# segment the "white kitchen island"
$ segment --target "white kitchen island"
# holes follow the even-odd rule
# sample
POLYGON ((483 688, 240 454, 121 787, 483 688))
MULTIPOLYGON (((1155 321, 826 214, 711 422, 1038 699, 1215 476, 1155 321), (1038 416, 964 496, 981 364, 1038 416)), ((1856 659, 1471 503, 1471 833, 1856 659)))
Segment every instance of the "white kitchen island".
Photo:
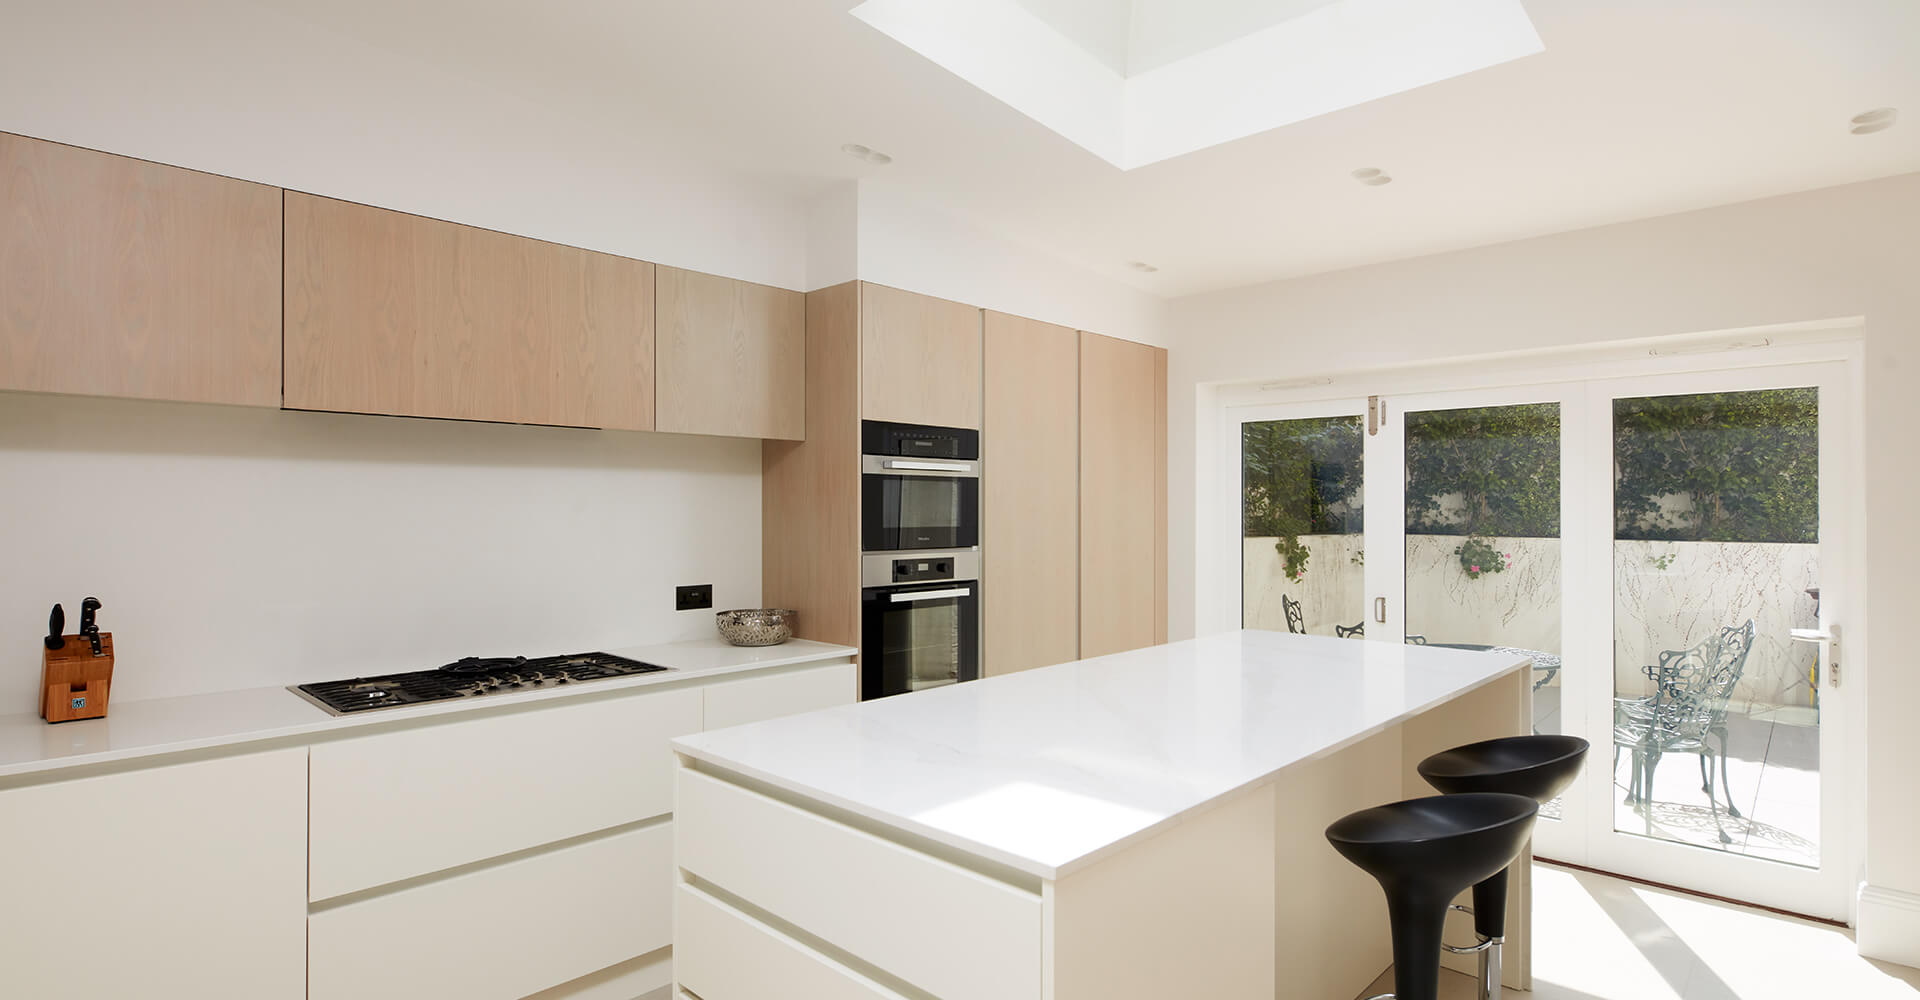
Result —
MULTIPOLYGON (((1431 792, 1413 770, 1424 755, 1464 742, 1530 731, 1531 691, 1525 657, 1244 630, 677 739, 675 982, 688 1000, 1141 1000, 1191 996, 1220 1000, 1291 997, 1350 1000, 1390 963, 1384 902, 1376 883, 1333 853, 1321 831, 1345 812, 1431 792)), ((1529 877, 1521 865, 1511 883, 1506 985, 1527 989, 1529 877)), ((1472 940, 1464 919, 1451 937, 1472 940)))

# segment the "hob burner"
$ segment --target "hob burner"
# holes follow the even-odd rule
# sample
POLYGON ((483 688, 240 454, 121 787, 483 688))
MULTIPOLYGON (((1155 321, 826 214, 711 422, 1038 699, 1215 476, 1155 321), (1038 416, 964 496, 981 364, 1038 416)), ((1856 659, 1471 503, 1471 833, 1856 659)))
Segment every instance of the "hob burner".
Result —
POLYGON ((467 657, 433 670, 297 685, 293 690, 336 715, 458 698, 483 696, 664 671, 669 668, 598 651, 532 659, 524 657, 467 657))

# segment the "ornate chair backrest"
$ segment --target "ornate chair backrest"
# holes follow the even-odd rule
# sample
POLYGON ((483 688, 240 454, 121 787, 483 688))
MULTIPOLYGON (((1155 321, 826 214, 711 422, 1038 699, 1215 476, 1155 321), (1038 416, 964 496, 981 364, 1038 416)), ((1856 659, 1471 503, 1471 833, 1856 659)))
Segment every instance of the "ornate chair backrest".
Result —
POLYGON ((1655 681, 1654 707, 1658 725, 1675 739, 1698 739, 1724 720, 1731 694, 1743 673, 1754 635, 1754 623, 1751 619, 1742 625, 1726 627, 1690 649, 1662 651, 1657 665, 1645 668, 1649 677, 1655 681))
POLYGON ((1307 630, 1304 624, 1304 616, 1301 602, 1284 595, 1281 596, 1289 634, 1306 634, 1307 630))

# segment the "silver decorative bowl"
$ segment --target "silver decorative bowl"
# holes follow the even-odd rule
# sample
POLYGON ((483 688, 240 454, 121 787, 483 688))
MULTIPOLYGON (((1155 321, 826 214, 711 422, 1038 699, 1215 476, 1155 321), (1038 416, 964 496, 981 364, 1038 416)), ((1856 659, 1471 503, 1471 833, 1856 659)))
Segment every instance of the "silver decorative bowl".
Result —
POLYGON ((718 630, 726 641, 737 646, 769 646, 787 642, 792 636, 792 623, 796 615, 795 611, 784 609, 741 609, 717 612, 716 619, 718 630))

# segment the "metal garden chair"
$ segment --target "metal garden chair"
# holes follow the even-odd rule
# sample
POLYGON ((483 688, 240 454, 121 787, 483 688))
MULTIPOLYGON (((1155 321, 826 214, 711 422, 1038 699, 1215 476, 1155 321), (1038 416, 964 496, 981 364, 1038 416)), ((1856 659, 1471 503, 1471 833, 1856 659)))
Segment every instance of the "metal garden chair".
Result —
POLYGON ((1726 627, 1689 649, 1661 651, 1658 664, 1642 668, 1655 683, 1653 695, 1615 699, 1614 730, 1616 768, 1619 750, 1626 747, 1633 754, 1633 770, 1626 802, 1645 808, 1648 833, 1652 823, 1650 804, 1652 777, 1663 754, 1670 752, 1698 753, 1703 783, 1720 841, 1725 845, 1733 842, 1721 824, 1710 754, 1719 754, 1719 795, 1725 795, 1730 816, 1741 817, 1730 795, 1726 761, 1727 737, 1726 715, 1732 691, 1742 675, 1754 637, 1754 622, 1750 619, 1743 625, 1726 627))

